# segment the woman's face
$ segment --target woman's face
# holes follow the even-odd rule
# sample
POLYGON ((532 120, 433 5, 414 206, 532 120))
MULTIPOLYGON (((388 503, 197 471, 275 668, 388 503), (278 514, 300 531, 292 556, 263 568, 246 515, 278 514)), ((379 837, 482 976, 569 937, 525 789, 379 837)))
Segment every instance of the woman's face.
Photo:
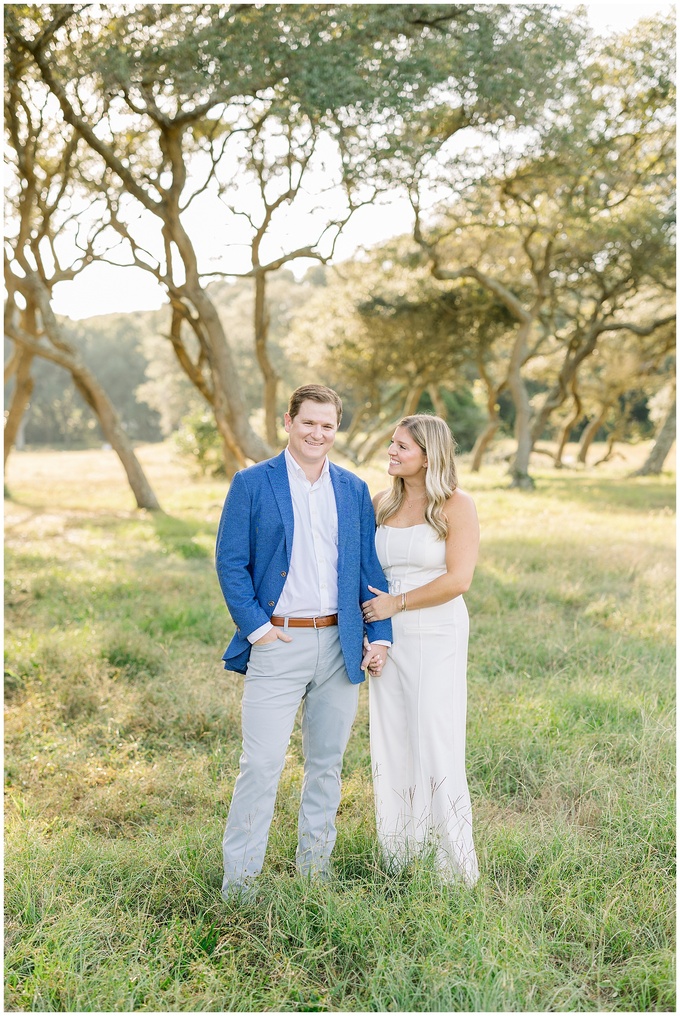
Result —
POLYGON ((425 455, 411 435, 408 429, 403 426, 398 426, 395 431, 388 449, 389 460, 388 469, 388 474, 392 476, 400 476, 404 478, 413 478, 424 473, 424 468, 428 463, 425 455))

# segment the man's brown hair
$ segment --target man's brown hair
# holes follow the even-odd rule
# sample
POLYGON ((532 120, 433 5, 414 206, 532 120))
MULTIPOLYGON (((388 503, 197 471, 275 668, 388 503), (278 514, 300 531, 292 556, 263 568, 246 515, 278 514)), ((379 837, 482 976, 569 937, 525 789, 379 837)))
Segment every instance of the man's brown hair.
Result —
POLYGON ((288 407, 288 413, 292 420, 298 415, 302 401, 309 400, 323 404, 333 404, 337 412, 337 421, 339 426, 342 416, 342 403, 340 398, 334 390, 325 386, 316 384, 308 384, 298 388, 291 394, 288 407))

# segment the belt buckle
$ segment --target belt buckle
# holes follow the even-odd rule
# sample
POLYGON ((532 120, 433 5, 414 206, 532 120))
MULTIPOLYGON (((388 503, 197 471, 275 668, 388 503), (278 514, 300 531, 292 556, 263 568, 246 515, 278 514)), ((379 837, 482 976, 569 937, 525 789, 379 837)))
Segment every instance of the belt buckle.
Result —
POLYGON ((317 622, 317 618, 315 615, 312 619, 313 621, 313 625, 315 630, 319 630, 317 628, 316 620, 317 622))

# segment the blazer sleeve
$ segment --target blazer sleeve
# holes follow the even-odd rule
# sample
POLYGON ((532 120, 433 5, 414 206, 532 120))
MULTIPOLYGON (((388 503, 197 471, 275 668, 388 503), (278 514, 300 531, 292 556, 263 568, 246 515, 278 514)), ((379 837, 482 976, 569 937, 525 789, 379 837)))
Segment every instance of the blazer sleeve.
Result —
POLYGON ((252 497, 242 472, 234 474, 221 516, 216 543, 216 569, 220 585, 229 611, 241 635, 246 636, 269 622, 269 617, 258 602, 253 581, 253 563, 251 559, 250 529, 252 505, 252 497))
MULTIPOLYGON (((375 514, 367 485, 362 482, 361 521, 361 580, 360 603, 375 596, 368 588, 369 584, 373 587, 387 592, 387 583, 375 549, 375 514)), ((367 636, 370 642, 379 639, 392 642, 392 624, 390 619, 369 623, 365 625, 367 636)))

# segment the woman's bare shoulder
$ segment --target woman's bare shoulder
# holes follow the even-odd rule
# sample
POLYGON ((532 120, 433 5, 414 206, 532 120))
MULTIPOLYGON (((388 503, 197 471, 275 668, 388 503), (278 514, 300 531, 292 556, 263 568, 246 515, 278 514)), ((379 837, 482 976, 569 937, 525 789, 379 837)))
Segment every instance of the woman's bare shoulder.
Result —
POLYGON ((475 503, 471 495, 459 488, 457 488, 447 500, 444 506, 444 511, 449 519, 476 519, 477 515, 475 503))

